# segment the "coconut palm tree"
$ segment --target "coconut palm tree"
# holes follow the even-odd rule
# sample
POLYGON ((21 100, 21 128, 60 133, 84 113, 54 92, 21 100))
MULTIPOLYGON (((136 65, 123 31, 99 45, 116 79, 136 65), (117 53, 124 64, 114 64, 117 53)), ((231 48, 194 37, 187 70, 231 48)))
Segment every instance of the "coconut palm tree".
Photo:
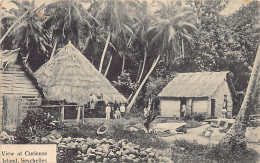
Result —
POLYGON ((135 20, 135 22, 133 25, 134 30, 136 37, 134 40, 134 44, 135 48, 136 48, 143 53, 143 60, 140 60, 140 65, 138 66, 141 66, 140 71, 141 72, 137 74, 137 83, 141 83, 140 82, 142 78, 146 63, 147 58, 148 42, 145 37, 145 32, 146 34, 147 30, 151 24, 153 16, 151 13, 151 11, 149 9, 149 5, 147 1, 142 1, 137 9, 135 20))
MULTIPOLYGON (((53 44, 56 48, 58 42, 59 43, 61 47, 62 46, 66 44, 70 41, 78 48, 82 45, 86 44, 88 40, 88 36, 90 35, 91 31, 91 29, 96 27, 99 23, 87 10, 83 8, 82 4, 81 4, 76 1, 68 0, 64 0, 66 1, 60 1, 54 2, 46 6, 46 12, 49 16, 49 17, 44 23, 44 27, 46 31, 50 31, 50 35, 52 35, 53 44)), ((55 50, 56 49, 54 48, 52 53, 53 55, 55 50)))
POLYGON ((30 66, 32 70, 36 70, 37 68, 43 64, 48 57, 49 51, 51 49, 51 45, 49 43, 49 39, 47 35, 43 32, 42 25, 39 17, 38 16, 39 11, 41 11, 44 7, 45 6, 41 6, 35 9, 34 2, 30 3, 27 1, 20 2, 18 1, 11 1, 19 8, 17 9, 12 9, 11 12, 12 12, 18 17, 19 17, 13 24, 6 33, 9 33, 9 36, 12 37, 12 47, 16 49, 16 48, 20 48, 18 59, 19 62, 23 56, 23 59, 24 57, 26 63, 28 61, 30 66), (17 20, 19 20, 20 24, 17 24, 17 20), (10 30, 12 28, 11 32, 9 32, 10 30), (12 26, 15 25, 15 27, 12 26))
POLYGON ((129 112, 135 100, 142 88, 148 78, 156 66, 159 61, 160 57, 163 57, 166 65, 169 65, 170 61, 174 59, 179 56, 181 52, 180 48, 180 44, 181 36, 186 36, 187 40, 191 40, 192 36, 192 32, 195 33, 196 29, 194 25, 189 23, 185 21, 192 13, 191 11, 174 11, 175 7, 171 1, 168 6, 161 2, 157 2, 162 5, 160 9, 156 12, 161 16, 156 20, 155 20, 153 24, 147 31, 145 35, 146 40, 148 40, 149 44, 149 48, 148 53, 157 54, 153 63, 150 69, 143 80, 140 85, 129 104, 126 110, 129 112))
POLYGON ((99 1, 94 2, 95 6, 93 3, 92 7, 95 8, 95 17, 103 23, 103 27, 106 32, 104 33, 104 37, 107 37, 105 46, 101 57, 99 69, 100 73, 102 70, 103 64, 106 52, 111 38, 119 38, 120 44, 121 45, 123 44, 121 43, 127 44, 127 37, 133 35, 133 32, 130 26, 133 20, 132 20, 131 16, 131 12, 127 12, 132 4, 127 1, 123 1, 117 0, 118 1, 111 0, 108 0, 104 1, 99 1))
POLYGON ((2 10, 1 15, 1 22, 3 25, 3 29, 7 28, 7 29, 3 36, 1 37, 0 44, 2 44, 2 43, 6 38, 13 30, 17 25, 29 12, 30 5, 29 7, 27 1, 23 1, 21 4, 19 1, 12 1, 10 2, 14 4, 19 8, 17 9, 13 8, 8 12, 4 10, 2 10), (12 22, 12 25, 9 26, 9 23, 12 22))
POLYGON ((260 66, 260 44, 259 44, 253 67, 250 77, 248 85, 245 96, 238 114, 236 120, 228 132, 220 143, 223 144, 232 144, 231 148, 245 148, 246 146, 244 139, 250 113, 254 107, 255 101, 259 101, 259 92, 260 66))

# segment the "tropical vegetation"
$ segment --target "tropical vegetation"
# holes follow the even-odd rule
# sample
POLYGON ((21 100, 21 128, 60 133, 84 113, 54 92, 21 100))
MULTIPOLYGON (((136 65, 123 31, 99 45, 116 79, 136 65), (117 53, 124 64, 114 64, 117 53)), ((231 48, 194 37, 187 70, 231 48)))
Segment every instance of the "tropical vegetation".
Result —
POLYGON ((248 101, 252 99, 252 89, 256 88, 255 78, 258 78, 257 64, 260 58, 256 56, 259 40, 259 1, 251 1, 230 15, 223 15, 222 13, 230 0, 206 0, 202 1, 196 0, 175 1, 167 0, 150 1, 142 0, 83 0, 79 1, 67 0, 61 0, 39 6, 36 2, 25 0, 21 1, 12 0, 13 8, 9 9, 2 7, 1 12, 1 36, 0 43, 2 50, 18 50, 18 62, 32 71, 36 71, 39 67, 52 58, 58 50, 70 41, 91 61, 96 68, 108 78, 129 101, 127 111, 135 111, 142 107, 148 98, 155 99, 160 90, 174 77, 175 73, 182 72, 211 71, 232 71, 235 91, 246 95, 246 102, 242 103, 238 95, 234 97, 235 113, 239 113, 240 118, 239 124, 241 124, 245 114, 249 114, 255 110, 248 108, 248 101), (254 75, 249 81, 251 71, 254 75), (248 83, 250 87, 246 93, 248 83), (253 66, 255 59, 257 63, 253 66), (242 108, 239 112, 241 104, 242 108))

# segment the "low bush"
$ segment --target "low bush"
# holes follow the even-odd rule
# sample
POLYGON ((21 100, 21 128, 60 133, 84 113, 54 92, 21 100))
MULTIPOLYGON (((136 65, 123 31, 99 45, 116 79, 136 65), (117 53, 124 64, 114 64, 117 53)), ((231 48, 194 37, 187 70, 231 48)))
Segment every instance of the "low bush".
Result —
POLYGON ((52 120, 51 118, 48 118, 47 114, 42 111, 28 111, 26 116, 22 123, 17 129, 15 133, 16 138, 18 143, 24 144, 25 143, 31 143, 35 137, 41 137, 39 138, 46 136, 51 130, 55 129, 54 126, 53 126, 49 124, 53 121, 52 120))
POLYGON ((176 140, 173 147, 172 148, 172 159, 176 162, 186 163, 187 162, 215 162, 220 163, 225 162, 231 163, 235 162, 242 163, 248 162, 253 163, 257 163, 259 158, 259 156, 257 152, 251 149, 246 148, 241 146, 237 148, 237 145, 236 148, 234 144, 239 145, 231 140, 231 144, 227 144, 207 145, 203 145, 196 143, 198 142, 193 142, 185 140, 176 140))
POLYGON ((205 120, 205 117, 201 114, 196 114, 191 117, 196 121, 200 122, 205 120))

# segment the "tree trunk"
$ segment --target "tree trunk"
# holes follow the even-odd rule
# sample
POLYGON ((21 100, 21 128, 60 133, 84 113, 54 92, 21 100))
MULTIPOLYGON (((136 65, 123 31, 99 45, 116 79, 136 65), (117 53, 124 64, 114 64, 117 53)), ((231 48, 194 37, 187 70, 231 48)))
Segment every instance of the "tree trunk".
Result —
POLYGON ((113 56, 111 54, 109 61, 109 62, 106 69, 104 76, 106 77, 107 74, 111 64, 112 58, 113 56))
POLYGON ((140 74, 143 63, 143 60, 140 60, 137 73, 136 72, 137 75, 135 80, 136 82, 136 84, 139 79, 140 74))
POLYGON ((80 116, 81 108, 82 107, 78 106, 77 111, 77 116, 76 120, 78 124, 80 121, 80 116))
MULTIPOLYGON (((257 91, 258 81, 258 80, 260 76, 260 46, 259 44, 257 54, 254 63, 253 68, 251 73, 249 82, 245 96, 239 112, 236 120, 226 135, 223 139, 221 143, 227 143, 231 141, 232 139, 241 142, 241 140, 244 140, 247 123, 250 109, 252 108, 254 99, 256 96, 256 94, 257 92, 259 96, 259 91, 257 91)), ((257 99, 256 99, 256 100, 260 101, 257 99)))
POLYGON ((127 101, 129 102, 131 99, 133 95, 133 91, 128 98, 127 101))
POLYGON ((7 36, 19 22, 20 20, 26 16, 29 11, 29 8, 22 16, 17 19, 14 23, 8 30, 1 39, 0 41, 0 45, 1 45, 3 41, 7 36))
POLYGON ((106 42, 102 55, 99 68, 99 72, 101 73, 102 69, 105 56, 108 46, 110 39, 110 37, 111 33, 109 32, 106 42))
POLYGON ((85 120, 84 122, 85 118, 84 114, 85 108, 85 106, 83 106, 82 109, 82 122, 83 126, 84 124, 85 120))
POLYGON ((147 51, 145 48, 144 58, 142 67, 140 75, 138 80, 137 83, 140 83, 141 79, 143 75, 144 70, 146 62, 147 55, 147 51))
POLYGON ((54 46, 51 54, 50 59, 54 56, 56 49, 57 43, 57 39, 54 44, 54 46))
POLYGON ((127 107, 126 111, 129 113, 131 108, 132 108, 133 105, 135 101, 143 86, 152 72, 156 66, 160 58, 160 55, 158 55, 156 59, 150 69, 142 82, 134 95, 131 101, 127 107))
POLYGON ((124 72, 125 62, 125 56, 126 55, 122 54, 122 65, 121 74, 125 73, 124 72))
POLYGON ((64 111, 65 110, 64 105, 63 107, 62 105, 60 118, 61 122, 64 122, 64 114, 65 116, 64 111))
POLYGON ((184 47, 184 41, 182 37, 182 57, 185 58, 184 47))

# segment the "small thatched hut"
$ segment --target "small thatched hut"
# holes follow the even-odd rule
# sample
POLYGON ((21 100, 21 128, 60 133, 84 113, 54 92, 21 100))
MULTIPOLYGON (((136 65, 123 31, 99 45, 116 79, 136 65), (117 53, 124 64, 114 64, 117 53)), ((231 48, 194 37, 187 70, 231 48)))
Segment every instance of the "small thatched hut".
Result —
POLYGON ((222 117, 221 109, 222 110, 224 104, 227 110, 227 116, 232 117, 233 102, 232 97, 234 94, 234 88, 231 82, 230 73, 228 72, 197 72, 195 73, 181 73, 176 76, 162 91, 158 96, 160 98, 160 102, 161 116, 165 117, 178 116, 176 117, 182 116, 181 112, 183 104, 186 108, 186 114, 192 115, 197 114, 201 114, 206 117, 222 117))
POLYGON ((70 43, 69 43, 47 62, 35 72, 35 76, 39 85, 42 89, 44 95, 47 100, 52 101, 59 101, 64 100, 69 103, 75 103, 79 105, 87 104, 90 99, 90 95, 93 94, 103 97, 104 101, 109 102, 119 102, 123 103, 127 102, 126 98, 117 91, 112 85, 89 61, 83 54, 70 43))
POLYGON ((0 72, 1 76, 1 85, 0 116, 0 130, 5 129, 5 130, 14 131, 18 125, 22 122, 28 110, 32 110, 39 109, 41 105, 41 101, 40 92, 29 73, 28 73, 18 64, 16 62, 18 54, 18 50, 14 50, 10 51, 7 50, 2 52, 0 72))

